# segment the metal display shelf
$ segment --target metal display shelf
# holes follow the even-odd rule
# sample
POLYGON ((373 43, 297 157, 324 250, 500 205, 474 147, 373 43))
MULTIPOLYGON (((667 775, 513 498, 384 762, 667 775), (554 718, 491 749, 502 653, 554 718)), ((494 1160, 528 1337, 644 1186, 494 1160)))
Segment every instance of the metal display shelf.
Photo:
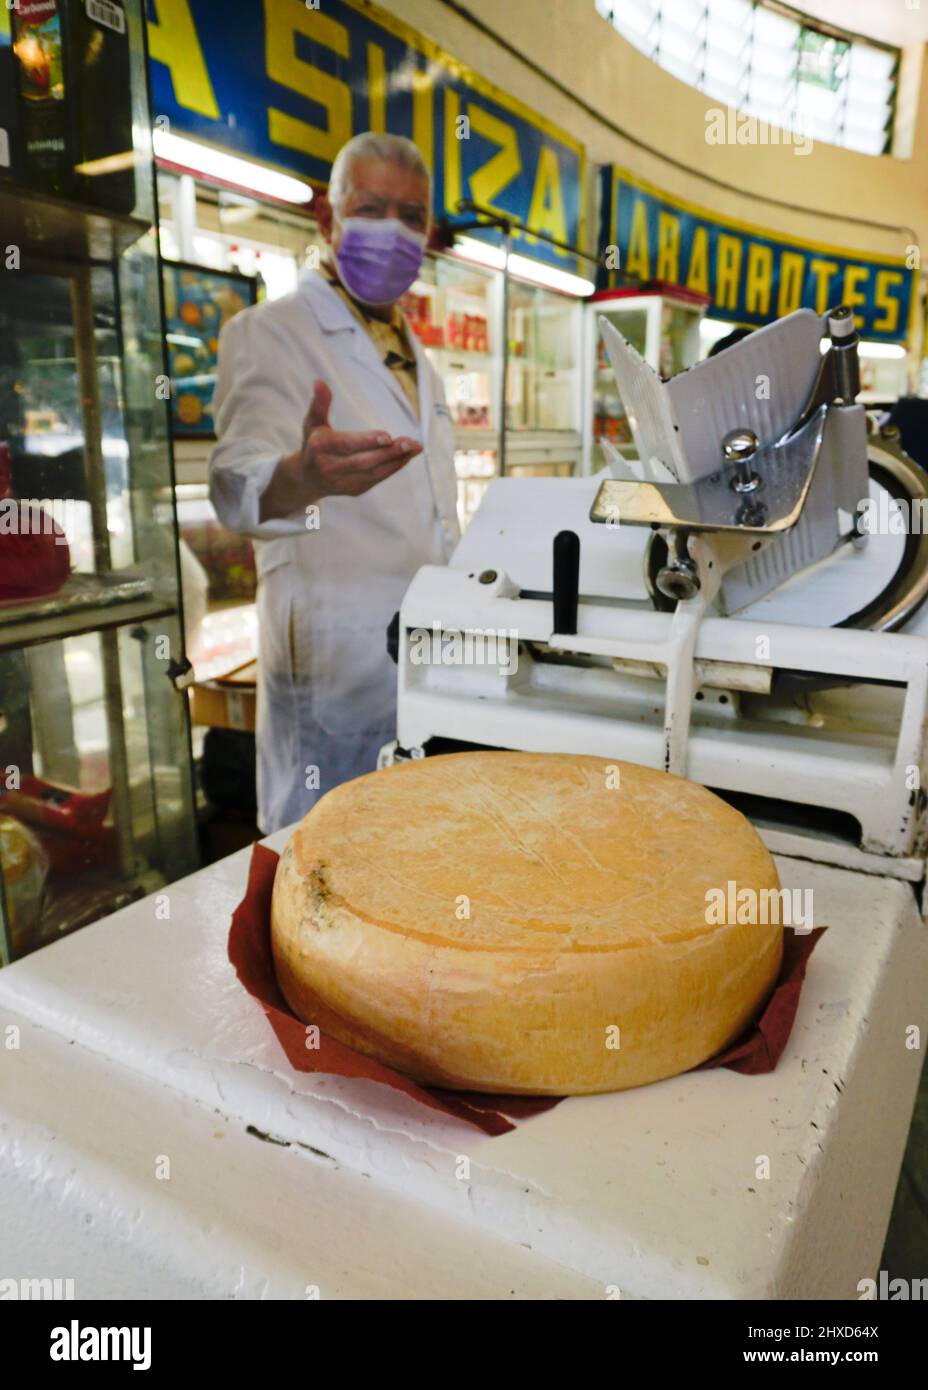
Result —
POLYGON ((0 183, 0 243, 21 247, 23 267, 28 268, 39 260, 109 261, 119 256, 151 229, 151 220, 129 215, 108 214, 80 204, 51 197, 40 192, 0 183))
POLYGON ((139 623, 175 614, 174 606, 151 597, 140 597, 135 594, 114 595, 102 587, 97 594, 87 593, 86 601, 66 607, 25 604, 20 605, 0 604, 0 651, 25 648, 50 640, 59 640, 132 623, 139 623))

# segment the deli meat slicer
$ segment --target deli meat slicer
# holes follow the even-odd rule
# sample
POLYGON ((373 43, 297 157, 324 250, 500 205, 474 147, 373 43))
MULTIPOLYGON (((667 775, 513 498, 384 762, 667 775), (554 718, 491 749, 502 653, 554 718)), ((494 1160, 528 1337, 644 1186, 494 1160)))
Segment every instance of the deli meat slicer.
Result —
POLYGON ((399 617, 397 742, 382 751, 381 763, 469 746, 593 754, 666 769, 702 782, 747 812, 773 851, 920 883, 928 839, 925 790, 928 658, 928 476, 902 451, 895 427, 878 425, 858 402, 857 335, 852 311, 842 306, 822 316, 803 308, 664 382, 605 318, 599 325, 631 427, 637 456, 626 459, 607 442, 608 470, 593 479, 495 479, 447 568, 424 566, 408 588, 399 617))

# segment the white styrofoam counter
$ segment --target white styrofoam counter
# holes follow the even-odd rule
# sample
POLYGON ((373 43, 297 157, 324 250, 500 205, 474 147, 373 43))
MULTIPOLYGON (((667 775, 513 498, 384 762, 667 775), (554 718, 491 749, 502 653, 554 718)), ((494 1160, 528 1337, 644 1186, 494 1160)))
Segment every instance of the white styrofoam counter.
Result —
POLYGON ((907 1046, 907 1028, 928 1026, 928 943, 910 884, 779 858, 783 886, 814 889, 816 924, 831 924, 811 959, 797 1024, 777 1072, 753 1078, 717 1069, 610 1096, 571 1099, 493 1139, 372 1083, 292 1073, 261 1009, 240 988, 225 954, 229 919, 244 890, 249 853, 243 851, 0 972, 0 1277, 74 1277, 77 1296, 302 1298, 317 1288, 321 1297, 392 1298, 856 1298, 858 1282, 877 1268, 923 1054, 907 1046))

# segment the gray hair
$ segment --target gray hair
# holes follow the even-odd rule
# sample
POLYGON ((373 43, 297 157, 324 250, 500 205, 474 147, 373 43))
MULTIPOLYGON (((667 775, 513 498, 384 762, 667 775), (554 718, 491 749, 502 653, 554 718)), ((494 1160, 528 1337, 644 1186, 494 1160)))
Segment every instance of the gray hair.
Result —
POLYGON ((356 135, 341 148, 332 164, 328 193, 329 200, 337 212, 342 207, 350 189, 350 170, 355 161, 361 159, 379 159, 419 173, 428 179, 431 191, 431 175, 423 157, 416 145, 406 137, 385 133, 381 134, 368 131, 356 135))

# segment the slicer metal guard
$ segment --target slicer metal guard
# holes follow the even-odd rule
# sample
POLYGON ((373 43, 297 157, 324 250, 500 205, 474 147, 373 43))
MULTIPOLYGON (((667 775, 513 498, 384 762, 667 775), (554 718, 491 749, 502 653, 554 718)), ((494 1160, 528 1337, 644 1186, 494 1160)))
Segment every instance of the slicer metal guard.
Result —
POLYGON ((686 535, 693 531, 738 534, 746 539, 740 551, 729 546, 715 606, 732 614, 833 552, 853 530, 857 505, 867 492, 867 434, 864 407, 854 404, 859 385, 856 329, 852 312, 843 306, 821 318, 802 309, 757 331, 743 342, 664 383, 606 318, 600 325, 617 385, 626 407, 639 457, 636 467, 627 469, 613 450, 614 467, 627 476, 604 481, 590 511, 592 522, 639 525, 661 531, 681 560, 659 583, 663 592, 678 598, 681 564, 685 565, 686 535), (826 354, 821 353, 822 334, 827 331, 831 340, 826 354))
POLYGON ((750 533, 766 535, 790 529, 798 521, 813 479, 824 436, 827 408, 823 404, 806 424, 794 434, 756 452, 751 461, 762 483, 749 495, 736 491, 737 471, 734 466, 721 466, 718 471, 689 483, 666 483, 608 479, 602 483, 591 510, 590 519, 598 523, 642 525, 653 527, 680 527, 695 531, 750 533))

